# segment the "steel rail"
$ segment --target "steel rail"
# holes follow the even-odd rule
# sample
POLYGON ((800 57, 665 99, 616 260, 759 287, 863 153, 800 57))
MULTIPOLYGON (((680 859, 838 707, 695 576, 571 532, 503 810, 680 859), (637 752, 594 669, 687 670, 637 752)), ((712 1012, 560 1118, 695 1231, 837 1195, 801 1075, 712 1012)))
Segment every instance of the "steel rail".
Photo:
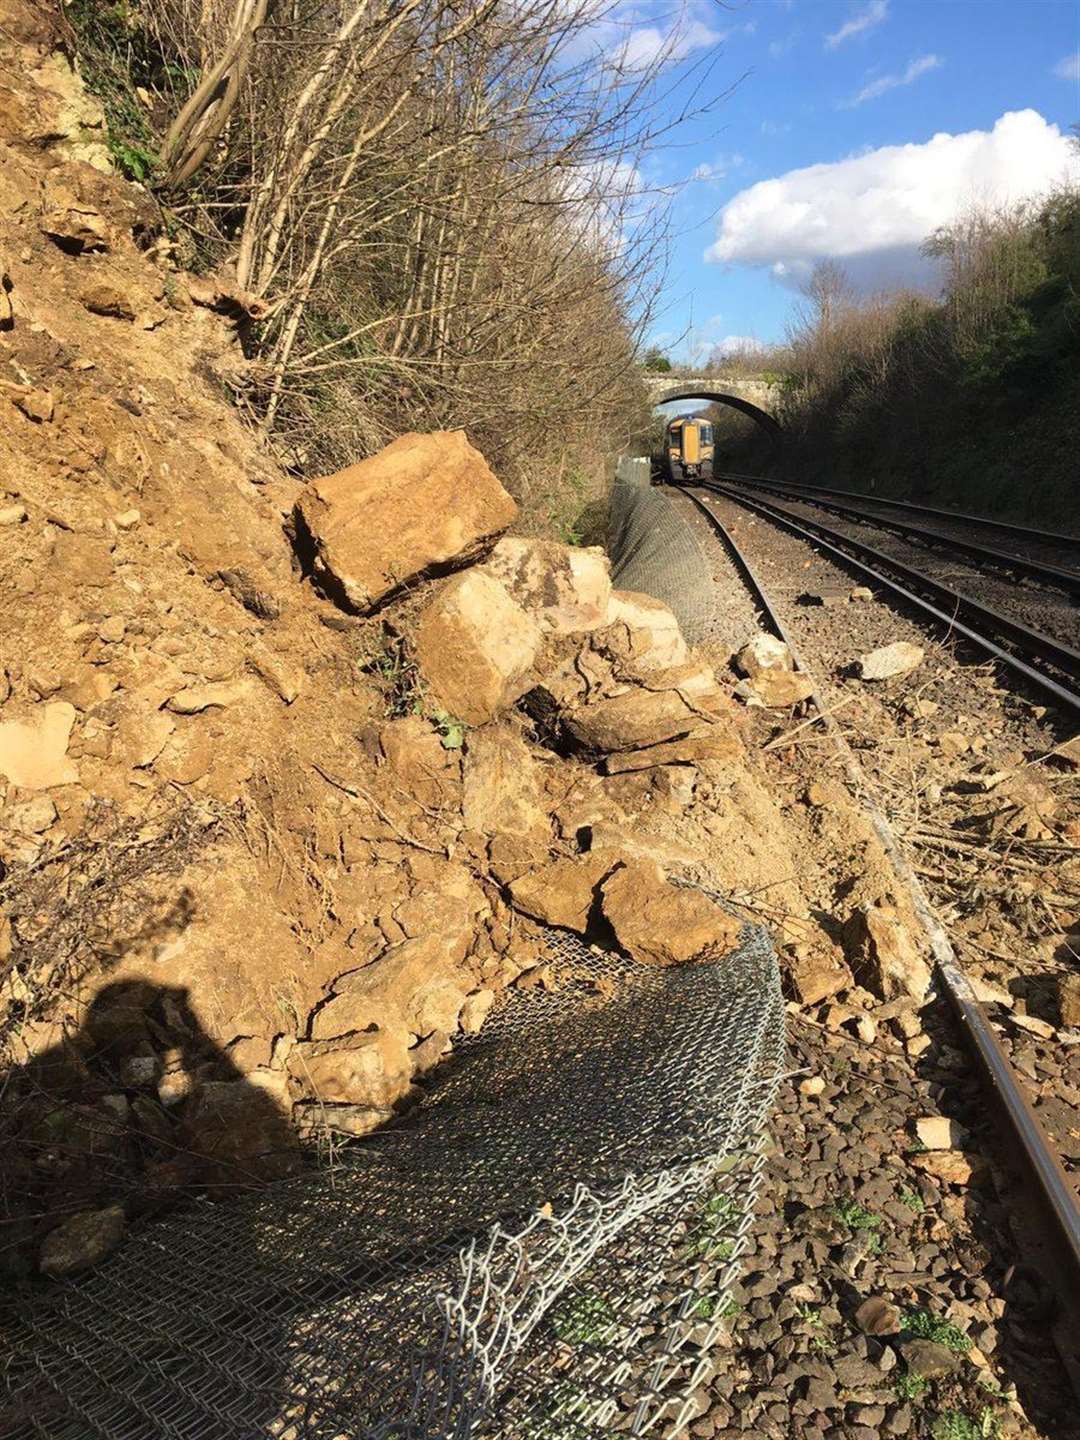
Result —
POLYGON ((1080 535, 1046 531, 978 515, 937 507, 921 505, 913 502, 877 496, 864 492, 842 490, 832 487, 803 485, 797 482, 746 475, 735 472, 723 472, 720 478, 747 483, 762 483, 785 487, 794 493, 805 492, 868 501, 875 505, 943 519, 976 524, 1001 531, 1017 537, 1066 549, 1080 549, 1080 535))
POLYGON ((1080 692, 1070 689, 957 617, 962 613, 989 624, 992 630, 1007 636, 1027 653, 1046 659, 1068 674, 1080 677, 1080 652, 1028 627, 865 544, 812 521, 793 517, 780 508, 749 498, 713 481, 700 486, 729 498, 763 518, 784 527, 818 549, 877 584, 882 585, 951 631, 964 637, 1052 697, 1055 702, 1080 712, 1080 692), (950 604, 952 608, 946 612, 878 567, 882 566, 950 604), (866 556, 878 563, 873 566, 859 556, 866 556), (843 546, 853 547, 854 554, 843 546))
POLYGON ((944 928, 889 823, 872 796, 871 787, 755 571, 709 503, 686 488, 684 492, 705 515, 757 597, 772 629, 789 646, 796 669, 810 678, 818 717, 833 739, 856 793, 883 845, 927 935, 940 978, 963 1035, 1008 1128, 1012 1146, 1011 1157, 1027 1175, 1055 1241, 1055 1261, 1070 1271, 1067 1281, 1059 1270, 1052 1278, 1067 1308, 1080 1297, 1080 1200, 1056 1152, 980 1002, 944 928))
POLYGON ((861 506, 842 503, 837 500, 819 498, 822 493, 832 496, 835 492, 820 492, 800 489, 794 492, 788 485, 763 479, 752 481, 741 478, 729 483, 747 485, 801 503, 817 506, 823 509, 908 536, 929 544, 938 545, 971 555, 976 559, 1042 579, 1075 593, 1080 593, 1080 570, 1048 564, 970 540, 943 535, 939 532, 889 516, 877 515, 861 506))

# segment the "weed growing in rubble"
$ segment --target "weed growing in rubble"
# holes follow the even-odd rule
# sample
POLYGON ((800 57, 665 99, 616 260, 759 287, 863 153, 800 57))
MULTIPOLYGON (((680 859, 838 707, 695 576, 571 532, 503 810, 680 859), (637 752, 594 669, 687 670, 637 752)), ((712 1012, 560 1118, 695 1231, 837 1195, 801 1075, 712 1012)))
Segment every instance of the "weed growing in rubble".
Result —
POLYGON ((854 1200, 844 1199, 830 1207, 830 1212, 852 1231, 877 1230, 881 1223, 881 1218, 854 1200))
POLYGON ((988 1407, 984 1407, 977 1420, 962 1411, 951 1410, 943 1412, 933 1420, 930 1430, 931 1440, 991 1440, 998 1432, 997 1418, 988 1407))
POLYGON ((433 710, 429 717, 439 734, 443 748, 449 750, 460 749, 463 745, 466 729, 465 724, 441 708, 433 710))
POLYGON ((554 1309, 551 1315, 551 1325, 559 1339, 571 1345, 593 1343, 600 1339, 614 1320, 614 1314, 608 1301, 602 1295, 586 1293, 572 1297, 554 1309))
POLYGON ((837 1346, 835 1338, 828 1329, 819 1307, 804 1303, 797 1303, 795 1314, 808 1326, 810 1334, 809 1347, 813 1353, 823 1357, 835 1355, 837 1346))
POLYGON ((896 1380, 895 1391, 898 1400, 908 1402, 918 1402, 922 1399, 930 1383, 925 1376, 909 1373, 901 1376, 896 1380))
POLYGON ((714 1260, 730 1260, 735 1253, 735 1241, 723 1233, 730 1229, 738 1216, 738 1205, 730 1195, 721 1194, 712 1196, 705 1204, 700 1222, 690 1233, 689 1244, 691 1256, 695 1258, 707 1257, 714 1260))
POLYGON ((958 1354, 964 1354, 972 1348, 972 1340, 958 1327, 950 1322, 935 1316, 925 1309, 916 1309, 906 1312, 904 1319, 904 1327, 912 1336, 933 1341, 958 1354))
POLYGON ((910 1187, 902 1187, 898 1193, 899 1202, 916 1214, 922 1214, 925 1210, 925 1203, 918 1191, 910 1187))

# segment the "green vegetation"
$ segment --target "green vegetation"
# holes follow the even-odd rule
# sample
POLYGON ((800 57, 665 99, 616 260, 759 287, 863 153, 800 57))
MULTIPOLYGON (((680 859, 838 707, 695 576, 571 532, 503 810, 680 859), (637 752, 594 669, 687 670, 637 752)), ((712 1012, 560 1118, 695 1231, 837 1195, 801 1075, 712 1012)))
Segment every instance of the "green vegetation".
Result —
POLYGON ((825 1357, 833 1356, 837 1350, 837 1340, 827 1326, 819 1307, 805 1303, 797 1303, 795 1309, 796 1314, 810 1329, 810 1348, 813 1353, 825 1357))
POLYGON ((852 1231, 877 1230, 881 1224, 881 1217, 870 1211, 854 1200, 844 1199, 829 1207, 830 1212, 852 1231))
POLYGON ((732 1258, 735 1250, 735 1239, 726 1234, 738 1218, 738 1205, 732 1197, 726 1194, 719 1194, 711 1197, 703 1208, 700 1219, 689 1235, 689 1248, 692 1258, 705 1258, 724 1261, 732 1258))
POLYGON ((571 1297, 554 1308, 550 1316, 551 1326, 558 1338, 568 1344, 574 1345, 592 1343, 602 1338, 614 1321, 614 1313, 609 1302, 602 1295, 586 1293, 571 1297))
POLYGON ((430 717, 440 737, 443 748, 449 750, 459 749, 463 746, 466 728, 465 724, 457 719, 441 708, 433 710, 430 717))
POLYGON ((100 99, 106 116, 107 145, 120 171, 131 180, 147 181, 157 161, 157 141, 147 105, 139 98, 138 89, 149 95, 151 90, 166 87, 173 92, 176 81, 184 79, 181 69, 169 66, 157 36, 151 31, 139 7, 124 0, 105 5, 98 0, 64 0, 64 14, 74 32, 83 80, 88 90, 100 99))
POLYGON ((922 1214, 925 1210, 925 1203, 920 1193, 911 1187, 902 1187, 898 1193, 899 1202, 916 1214, 922 1214))
POLYGON ((671 361, 658 349, 654 348, 647 351, 643 358, 642 363, 645 369, 653 372, 664 373, 670 373, 672 369, 671 361))
POLYGON ((978 1419, 974 1419, 965 1412, 956 1410, 946 1410, 933 1418, 930 1428, 931 1440, 990 1440, 998 1434, 999 1427, 997 1418, 988 1406, 981 1411, 978 1419))
MULTIPOLYGON (((1075 180, 1039 201, 1007 209, 972 212, 929 237, 924 250, 936 263, 943 283, 940 299, 914 292, 862 297, 854 293, 841 269, 819 265, 806 289, 807 300, 786 346, 776 352, 776 367, 786 375, 780 417, 787 433, 783 468, 791 477, 1061 527, 1074 522, 1078 496, 1076 453, 1080 437, 1080 187, 1075 180)), ((764 443, 752 435, 744 441, 735 469, 769 463, 764 443)))
POLYGON ((972 1341, 961 1329, 951 1322, 934 1316, 927 1309, 916 1309, 905 1312, 904 1318, 904 1329, 914 1337, 933 1341, 958 1354, 966 1354, 972 1347, 972 1341))
POLYGON ((899 1376, 895 1384, 895 1392, 899 1400, 919 1403, 924 1396, 929 1384, 927 1377, 911 1373, 899 1376))

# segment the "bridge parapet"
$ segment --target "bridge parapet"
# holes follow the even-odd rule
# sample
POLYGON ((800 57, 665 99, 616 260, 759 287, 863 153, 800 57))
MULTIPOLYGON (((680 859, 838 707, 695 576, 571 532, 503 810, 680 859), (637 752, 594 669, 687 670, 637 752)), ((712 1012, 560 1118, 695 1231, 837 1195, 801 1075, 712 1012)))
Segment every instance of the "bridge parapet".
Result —
POLYGON ((778 438, 782 429, 775 415, 780 396, 780 386, 764 378, 725 374, 721 372, 691 375, 673 371, 669 372, 645 372, 644 377, 652 405, 681 401, 715 402, 726 405, 748 416, 769 433, 778 438))

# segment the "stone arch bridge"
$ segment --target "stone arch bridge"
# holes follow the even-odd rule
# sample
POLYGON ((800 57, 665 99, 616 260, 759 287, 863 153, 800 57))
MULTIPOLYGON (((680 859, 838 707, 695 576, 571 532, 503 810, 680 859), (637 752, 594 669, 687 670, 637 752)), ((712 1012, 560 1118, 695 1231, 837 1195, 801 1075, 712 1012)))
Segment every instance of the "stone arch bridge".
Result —
POLYGON ((764 429, 776 437, 780 434, 780 426, 774 414, 780 395, 780 387, 772 381, 759 377, 726 374, 722 372, 692 374, 674 370, 669 372, 644 372, 643 376, 652 405, 688 400, 723 403, 755 420, 764 429))

